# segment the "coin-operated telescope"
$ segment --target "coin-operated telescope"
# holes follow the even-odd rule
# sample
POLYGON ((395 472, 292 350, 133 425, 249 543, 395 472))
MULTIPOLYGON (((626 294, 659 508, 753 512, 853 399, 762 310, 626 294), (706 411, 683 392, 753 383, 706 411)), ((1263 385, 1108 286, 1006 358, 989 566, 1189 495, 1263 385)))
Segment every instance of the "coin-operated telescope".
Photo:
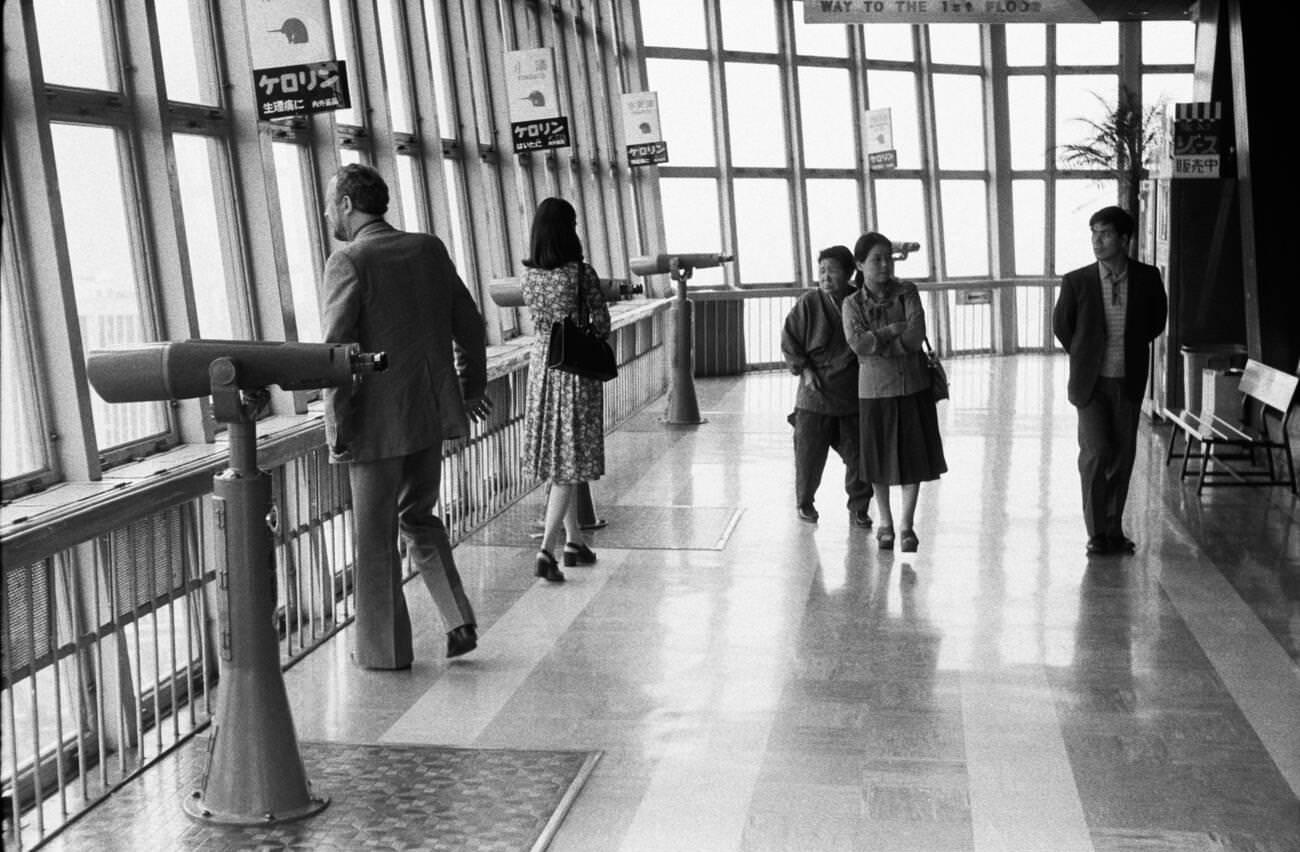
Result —
POLYGON ((311 816, 329 805, 328 797, 313 796, 301 758, 279 662, 279 639, 273 623, 276 602, 275 541, 279 517, 272 500, 272 477, 257 467, 255 416, 270 396, 266 388, 273 384, 287 390, 346 386, 388 366, 385 353, 363 353, 356 344, 193 340, 135 345, 90 352, 86 368, 91 385, 108 403, 182 399, 212 395, 215 418, 228 424, 230 467, 214 476, 214 506, 221 670, 218 703, 201 787, 182 803, 186 813, 200 822, 236 825, 265 825, 311 816))
POLYGON ((921 247, 918 242, 893 242, 891 256, 895 260, 905 260, 910 253, 919 251, 921 247))
MULTIPOLYGON (((521 307, 525 304, 519 279, 514 277, 493 278, 489 283, 489 295, 497 306, 510 308, 521 307)), ((644 293, 643 284, 616 279, 600 279, 600 289, 607 303, 630 299, 636 295, 644 293)))
POLYGON ((695 269, 716 267, 735 260, 734 255, 722 253, 662 253, 656 255, 633 257, 629 263, 630 271, 639 275, 669 274, 676 285, 675 309, 676 327, 675 344, 672 356, 673 380, 669 393, 668 409, 663 422, 670 425, 697 425, 705 422, 700 416, 693 381, 693 353, 692 306, 686 294, 686 283, 695 269))

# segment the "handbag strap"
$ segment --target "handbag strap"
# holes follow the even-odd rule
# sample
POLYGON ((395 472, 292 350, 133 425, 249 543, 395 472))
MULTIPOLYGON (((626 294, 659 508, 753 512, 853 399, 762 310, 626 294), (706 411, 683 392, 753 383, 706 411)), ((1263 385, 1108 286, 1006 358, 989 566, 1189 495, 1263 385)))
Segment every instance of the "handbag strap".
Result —
POLYGON ((584 262, 579 261, 577 275, 575 281, 577 308, 577 323, 581 328, 585 329, 589 328, 589 321, 587 307, 582 285, 587 267, 584 262))

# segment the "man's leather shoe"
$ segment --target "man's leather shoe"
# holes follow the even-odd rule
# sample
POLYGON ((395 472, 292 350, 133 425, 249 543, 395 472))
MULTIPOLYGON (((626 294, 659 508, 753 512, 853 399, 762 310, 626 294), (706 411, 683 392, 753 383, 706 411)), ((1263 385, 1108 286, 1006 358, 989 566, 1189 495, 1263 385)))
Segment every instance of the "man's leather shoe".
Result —
POLYGON ((454 658, 465 654, 477 648, 477 637, 475 624, 463 624, 447 633, 447 659, 454 658))
POLYGON ((873 521, 867 510, 863 509, 853 513, 853 519, 855 524, 859 527, 869 529, 873 526, 873 521))
POLYGON ((802 505, 797 507, 798 516, 800 520, 810 523, 817 523, 819 519, 819 514, 813 506, 802 505))
POLYGON ((1089 538, 1086 547, 1086 552, 1088 556, 1096 556, 1107 555, 1115 552, 1110 539, 1104 536, 1093 536, 1089 538))
POLYGON ((1119 553, 1126 553, 1130 554, 1134 553, 1136 549, 1136 543, 1125 535, 1121 534, 1118 536, 1112 536, 1109 540, 1109 544, 1112 552, 1119 553))

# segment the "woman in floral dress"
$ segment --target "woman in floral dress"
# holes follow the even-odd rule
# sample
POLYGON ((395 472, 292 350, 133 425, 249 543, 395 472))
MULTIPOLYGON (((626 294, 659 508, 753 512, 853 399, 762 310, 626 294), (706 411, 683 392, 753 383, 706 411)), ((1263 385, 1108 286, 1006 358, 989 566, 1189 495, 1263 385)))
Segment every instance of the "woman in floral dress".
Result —
POLYGON ((530 362, 525 419, 524 467, 536 477, 550 479, 543 537, 536 559, 536 575, 554 583, 565 579, 553 554, 561 533, 565 534, 563 557, 564 566, 594 564, 597 557, 584 540, 578 513, 578 487, 604 474, 603 386, 599 380, 587 379, 546 367, 551 324, 567 315, 579 321, 584 316, 596 334, 607 338, 611 328, 609 312, 595 270, 586 262, 576 227, 576 212, 571 204, 560 198, 547 198, 538 206, 531 230, 530 251, 521 280, 522 298, 531 311, 534 339, 530 362))

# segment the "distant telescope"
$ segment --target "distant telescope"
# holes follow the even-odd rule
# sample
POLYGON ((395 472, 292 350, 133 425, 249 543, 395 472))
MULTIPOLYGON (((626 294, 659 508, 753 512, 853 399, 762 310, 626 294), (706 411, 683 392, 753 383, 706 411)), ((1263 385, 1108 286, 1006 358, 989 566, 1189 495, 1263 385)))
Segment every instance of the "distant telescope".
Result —
POLYGON ((277 32, 282 33, 290 44, 304 44, 309 42, 309 37, 306 25, 299 18, 287 18, 279 29, 268 30, 268 32, 277 32))

